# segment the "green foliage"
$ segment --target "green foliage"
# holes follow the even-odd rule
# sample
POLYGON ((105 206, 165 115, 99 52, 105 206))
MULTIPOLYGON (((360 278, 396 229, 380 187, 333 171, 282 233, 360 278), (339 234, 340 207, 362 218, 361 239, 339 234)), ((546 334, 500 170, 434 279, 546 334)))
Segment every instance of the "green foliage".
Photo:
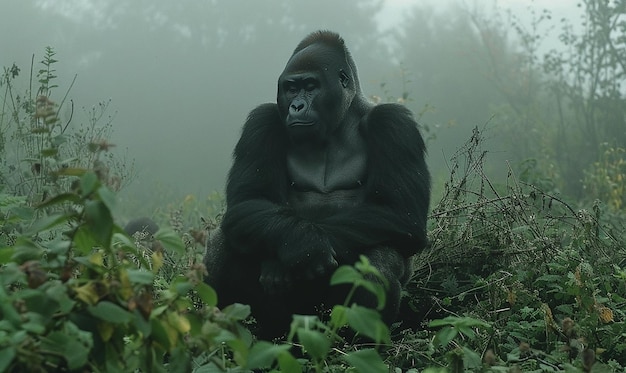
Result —
MULTIPOLYGON (((376 311, 355 305, 336 306, 327 324, 312 316, 295 316, 290 340, 297 340, 309 361, 298 362, 289 352, 291 344, 253 343, 252 335, 240 324, 251 314, 248 306, 235 304, 220 310, 216 309, 217 294, 201 281, 203 268, 193 264, 184 275, 179 275, 170 282, 168 287, 156 292, 153 283, 162 266, 156 264, 166 252, 182 252, 185 245, 172 230, 162 230, 154 234, 163 251, 153 251, 150 258, 145 258, 134 244, 113 221, 110 211, 116 199, 93 172, 84 171, 75 190, 52 198, 38 207, 49 209, 70 203, 72 208, 56 208, 59 212, 33 222, 21 220, 17 223, 30 226, 24 235, 18 235, 14 244, 1 246, 0 291, 0 368, 6 372, 29 371, 93 370, 100 371, 189 371, 195 363, 197 371, 226 371, 235 367, 250 369, 274 368, 286 372, 299 372, 309 365, 318 372, 327 364, 355 367, 360 372, 381 372, 386 366, 378 353, 370 348, 340 354, 332 345, 340 339, 339 330, 346 326, 376 342, 389 342, 389 332, 376 311)), ((333 282, 372 289, 384 303, 382 284, 365 280, 366 276, 380 276, 363 257, 355 268, 343 267, 333 278, 333 282)), ((20 199, 2 197, 3 205, 9 209, 24 202, 20 199)))
POLYGON ((354 267, 348 266, 339 267, 331 279, 331 285, 351 284, 351 289, 343 305, 334 305, 328 322, 322 322, 317 316, 295 315, 293 320, 287 342, 296 343, 310 359, 305 367, 316 372, 325 372, 328 366, 335 366, 344 370, 349 366, 360 372, 382 372, 388 370, 378 352, 374 349, 368 348, 347 352, 341 351, 335 345, 339 342, 345 343, 344 336, 354 333, 359 340, 364 337, 379 346, 383 343, 390 343, 390 337, 389 330, 377 311, 351 303, 351 297, 360 286, 377 296, 379 309, 384 307, 384 280, 376 268, 372 267, 367 258, 362 256, 354 267))
MULTIPOLYGON (((218 353, 232 355, 234 364, 254 368, 265 366, 268 356, 275 359, 284 354, 288 347, 269 347, 263 344, 252 345, 251 334, 239 323, 249 315, 249 307, 241 305, 233 305, 220 311, 215 308, 217 297, 214 291, 201 281, 203 268, 191 265, 186 274, 173 279, 167 288, 155 293, 153 283, 160 268, 154 264, 163 253, 184 250, 184 245, 178 236, 170 230, 158 231, 155 236, 163 251, 153 251, 150 266, 134 244, 113 221, 111 213, 115 198, 93 172, 84 171, 75 190, 52 198, 38 207, 60 211, 33 222, 11 218, 27 233, 16 236, 14 244, 1 246, 0 301, 0 368, 6 372, 79 370, 112 371, 190 371, 192 351, 209 351, 203 366, 225 369, 223 358, 218 353), (72 208, 58 206, 70 203, 72 208)), ((25 202, 19 199, 2 197, 3 212, 25 202)), ((281 365, 289 366, 294 360, 281 356, 281 365)), ((1 221, 3 225, 9 221, 4 213, 1 221)))
POLYGON ((592 164, 585 173, 584 188, 590 195, 603 201, 614 211, 622 210, 626 205, 626 149, 622 147, 610 147, 605 144, 603 147, 604 151, 601 155, 600 160, 592 164))
MULTIPOLYGON (((476 129, 473 136, 451 161, 452 174, 446 186, 444 197, 433 210, 431 246, 417 257, 415 276, 409 285, 408 301, 418 316, 433 319, 426 326, 436 329, 402 333, 402 341, 390 349, 396 357, 393 363, 402 368, 444 365, 451 371, 520 369, 524 371, 558 371, 623 370, 626 365, 626 345, 623 340, 626 330, 626 284, 623 279, 626 250, 623 238, 614 234, 623 230, 613 215, 605 216, 597 202, 591 211, 574 209, 562 199, 518 181, 511 171, 506 185, 496 186, 481 172, 485 152, 481 149, 482 132, 476 129), (423 362, 414 362, 419 354, 423 362)), ((528 175, 540 180, 542 175, 528 175)))
POLYGON ((60 113, 65 104, 69 91, 62 98, 59 105, 52 99, 58 87, 55 81, 57 77, 55 68, 56 62, 54 49, 47 47, 43 58, 39 63, 41 67, 29 80, 39 83, 38 87, 29 86, 23 94, 18 93, 17 83, 20 76, 20 69, 14 65, 10 68, 5 68, 0 78, 0 86, 2 90, 0 118, 0 187, 11 194, 25 196, 30 204, 37 204, 69 188, 67 175, 80 175, 82 169, 89 168, 95 171, 102 182, 116 191, 132 176, 132 165, 106 151, 113 146, 107 140, 111 133, 111 115, 106 123, 101 123, 108 109, 108 103, 100 103, 87 112, 87 124, 81 124, 76 128, 71 124, 74 116, 74 103, 70 100, 70 114, 66 121, 62 121, 60 113))

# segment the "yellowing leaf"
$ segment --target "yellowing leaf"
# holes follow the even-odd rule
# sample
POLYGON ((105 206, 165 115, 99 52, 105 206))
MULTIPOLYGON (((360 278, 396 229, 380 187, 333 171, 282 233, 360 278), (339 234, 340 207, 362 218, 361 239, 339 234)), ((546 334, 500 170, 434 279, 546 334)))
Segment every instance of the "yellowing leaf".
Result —
POLYGON ((191 328, 189 320, 186 317, 175 312, 172 312, 168 313, 168 321, 171 326, 175 328, 178 332, 183 333, 188 333, 191 328))
POLYGON ((105 342, 109 341, 113 334, 114 330, 114 328, 112 324, 105 322, 98 322, 97 326, 100 336, 104 342, 105 342))
POLYGON ((95 265, 102 267, 104 266, 104 260, 102 250, 101 252, 100 250, 95 252, 89 256, 89 262, 95 265))
POLYGON ((125 300, 126 300, 130 299, 133 295, 134 294, 133 290, 132 285, 129 279, 128 272, 124 269, 122 269, 119 273, 119 277, 120 287, 118 291, 118 294, 125 300))
POLYGON ((152 262, 152 271, 155 275, 159 271, 163 264, 163 253, 159 251, 154 251, 151 256, 152 262))
POLYGON ((599 306, 598 309, 599 316, 600 320, 604 323, 608 323, 614 321, 614 317, 613 312, 611 309, 605 306, 599 306))
POLYGON ((90 305, 96 304, 100 298, 100 294, 98 293, 96 284, 90 281, 86 284, 82 286, 75 288, 74 289, 77 298, 82 301, 90 305))

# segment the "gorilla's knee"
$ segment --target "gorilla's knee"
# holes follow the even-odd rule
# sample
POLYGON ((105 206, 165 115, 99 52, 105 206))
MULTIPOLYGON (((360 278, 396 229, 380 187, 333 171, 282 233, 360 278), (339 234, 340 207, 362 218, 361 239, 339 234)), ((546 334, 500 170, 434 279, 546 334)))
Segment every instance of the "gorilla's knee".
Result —
MULTIPOLYGON (((386 303, 384 308, 381 313, 383 320, 388 323, 393 322, 396 318, 399 311, 402 287, 406 284, 410 274, 410 261, 402 256, 395 250, 385 247, 379 247, 371 250, 367 255, 371 265, 378 269, 382 276, 387 280, 386 303)), ((380 281, 372 277, 371 280, 380 281)))
POLYGON ((223 231, 218 227, 210 232, 206 244, 206 249, 203 262, 207 271, 207 275, 204 281, 215 288, 219 287, 218 280, 223 277, 222 273, 225 262, 225 245, 223 231))

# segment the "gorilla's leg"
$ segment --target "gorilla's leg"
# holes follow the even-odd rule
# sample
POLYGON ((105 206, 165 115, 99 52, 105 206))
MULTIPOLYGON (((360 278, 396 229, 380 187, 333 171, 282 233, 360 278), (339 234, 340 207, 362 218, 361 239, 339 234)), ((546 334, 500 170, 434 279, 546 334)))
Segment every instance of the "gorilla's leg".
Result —
POLYGON ((383 277, 387 279, 389 286, 387 290, 385 307, 382 312, 383 321, 389 324, 396 320, 399 311, 401 294, 402 288, 408 280, 410 273, 410 261, 402 257, 396 250, 385 247, 380 247, 370 251, 367 256, 371 264, 379 270, 383 277))
MULTIPOLYGON (((377 247, 365 253, 371 265, 378 269, 381 274, 387 281, 389 286, 386 290, 386 301, 385 306, 381 313, 383 321, 389 325, 395 321, 399 311, 402 286, 405 284, 409 277, 410 271, 410 262, 399 254, 396 250, 386 247, 377 247)), ((352 302, 356 303, 362 306, 375 309, 377 306, 377 301, 376 296, 366 289, 360 288, 353 295, 352 302)), ((335 304, 342 304, 345 300, 349 286, 336 286, 332 288, 331 301, 335 304)), ((380 282, 380 280, 372 276, 368 276, 369 279, 376 282, 380 282)))
POLYGON ((293 294, 269 294, 265 292, 259 280, 261 271, 261 263, 257 260, 245 260, 232 254, 228 247, 221 229, 217 228, 209 234, 204 259, 204 263, 207 270, 207 276, 204 281, 216 290, 218 297, 218 306, 222 308, 234 303, 242 303, 250 306, 258 325, 254 328, 259 339, 268 340, 278 337, 288 330, 293 312, 293 294))

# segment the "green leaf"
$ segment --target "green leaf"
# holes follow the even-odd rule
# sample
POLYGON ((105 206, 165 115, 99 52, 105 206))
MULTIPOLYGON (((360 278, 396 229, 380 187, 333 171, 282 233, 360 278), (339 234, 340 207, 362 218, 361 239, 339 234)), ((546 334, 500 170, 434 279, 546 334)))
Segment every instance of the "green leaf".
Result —
POLYGON ((13 247, 3 247, 1 248, 0 249, 0 265, 3 264, 7 264, 12 258, 14 254, 15 250, 13 247))
POLYGON ((466 327, 472 328, 473 327, 478 327, 487 329, 491 329, 491 325, 485 321, 469 317, 461 317, 449 316, 443 319, 432 320, 429 324, 429 327, 436 327, 445 326, 449 325, 457 328, 466 327))
POLYGON ((16 351, 15 347, 11 346, 7 346, 0 349, 0 372, 6 372, 8 367, 16 356, 16 351))
POLYGON ((65 313, 69 312, 74 306, 77 303, 69 297, 67 293, 67 285, 57 282, 51 286, 46 290, 46 294, 52 299, 58 303, 60 312, 65 313))
POLYGON ((175 293, 181 295, 186 295, 189 291, 193 289, 193 285, 186 276, 178 276, 172 281, 170 285, 170 289, 175 293))
POLYGON ((154 238, 160 241, 166 249, 173 251, 179 254, 185 254, 185 246, 181 238, 176 232, 169 228, 164 228, 156 232, 154 238))
POLYGON ((155 341, 160 344, 163 349, 169 350, 172 342, 171 343, 170 337, 168 333, 165 329, 167 325, 166 325, 158 319, 153 318, 151 321, 152 336, 155 341))
POLYGON ((67 168, 62 168, 57 171, 56 170, 56 175, 63 176, 72 176, 81 177, 90 171, 88 169, 71 167, 65 167, 67 168))
MULTIPOLYGON (((224 373, 224 369, 220 367, 214 362, 209 362, 208 364, 200 366, 200 367, 194 369, 192 373, 224 373)), ((235 369, 230 369, 227 371, 234 373, 241 373, 244 371, 241 369, 233 368, 235 369)))
POLYGON ((16 262, 17 264, 21 264, 31 260, 39 260, 43 254, 43 250, 32 241, 28 238, 22 236, 17 238, 16 242, 13 248, 13 254, 11 260, 16 262))
POLYGON ((363 276, 352 266, 341 266, 334 272, 331 278, 330 285, 346 284, 353 284, 363 280, 363 276))
POLYGON ((46 330, 45 322, 44 318, 40 314, 33 312, 27 312, 25 315, 27 320, 23 320, 21 326, 22 329, 27 331, 33 334, 43 334, 46 330))
POLYGON ((476 368, 478 368, 482 366, 482 360, 480 354, 466 347, 463 347, 463 360, 465 368, 468 369, 472 370, 476 368))
POLYGON ((357 270, 363 275, 372 275, 377 279, 383 282, 385 287, 388 287, 387 279, 383 276, 377 268, 371 265, 369 260, 365 255, 360 255, 360 260, 354 265, 357 270))
POLYGON ((98 244, 95 238, 91 233, 90 229, 85 225, 78 227, 78 228, 72 238, 73 239, 74 247, 79 254, 86 255, 90 253, 98 244))
POLYGON ((216 306, 218 298, 215 291, 212 287, 205 283, 200 283, 194 288, 200 298, 204 304, 211 306, 216 306))
POLYGON ((233 320, 240 321, 245 320, 250 314, 250 306, 238 303, 233 304, 228 306, 223 309, 222 312, 224 314, 229 318, 233 320))
POLYGON ((85 202, 85 216, 88 226, 94 237, 100 246, 106 248, 110 247, 113 230, 113 221, 110 210, 107 207, 102 201, 90 201, 85 202))
POLYGON ((0 312, 3 317, 3 321, 8 321, 15 327, 19 327, 22 322, 21 316, 14 307, 10 299, 5 292, 4 289, 0 288, 0 312))
POLYGON ((302 367, 295 357, 288 352, 284 352, 278 356, 278 360, 280 369, 282 373, 302 373, 302 367))
POLYGON ((469 327, 463 325, 459 325, 461 326, 458 326, 458 331, 469 338, 471 340, 473 340, 476 336, 474 330, 469 327))
POLYGON ((334 328, 338 329, 348 324, 348 322, 346 313, 348 308, 342 305, 335 305, 332 310, 331 315, 330 323, 334 328))
POLYGON ((57 301, 50 297, 39 289, 27 289, 21 292, 21 297, 25 304, 28 310, 38 314, 42 317, 46 319, 52 318, 55 313, 59 311, 59 305, 57 301))
POLYGON ((362 349, 364 350, 355 351, 347 354, 343 357, 350 365, 356 368, 359 373, 385 373, 389 371, 389 367, 386 366, 383 361, 379 354, 373 349, 362 349))
POLYGON ((171 351, 170 350, 169 357, 170 355, 169 361, 166 372, 171 373, 187 373, 192 371, 191 362, 192 360, 188 350, 182 346, 178 346, 171 351))
POLYGON ((380 311, 383 309, 386 303, 386 293, 385 289, 383 285, 366 279, 365 279, 358 284, 363 287, 376 296, 377 300, 377 305, 376 309, 380 311))
POLYGON ((81 196, 86 197, 91 194, 95 191, 99 184, 98 178, 95 173, 90 171, 86 173, 81 177, 80 182, 81 196))
POLYGON ((66 360, 69 370, 75 370, 82 367, 86 364, 89 351, 88 347, 82 343, 73 336, 60 331, 50 333, 46 338, 42 338, 42 349, 56 352, 66 360))
POLYGON ((99 319, 105 321, 113 323, 127 323, 132 320, 132 314, 119 306, 111 302, 107 301, 103 301, 93 306, 89 306, 87 309, 90 314, 99 319))
POLYGON ((16 206, 18 207, 14 207, 10 208, 10 217, 16 217, 23 221, 25 221, 32 220, 34 216, 34 211, 32 208, 23 206, 16 206))
POLYGON ((25 236, 29 236, 34 235, 43 231, 51 229, 59 225, 68 222, 69 216, 65 214, 53 214, 42 218, 35 221, 32 226, 28 228, 24 234, 25 236))
POLYGON ((105 186, 101 186, 98 190, 98 195, 103 203, 104 203, 109 210, 110 211, 114 211, 116 203, 116 198, 115 193, 105 186))
POLYGON ((127 252, 130 252, 136 255, 138 251, 135 245, 134 239, 126 235, 126 234, 119 226, 115 225, 113 229, 114 233, 112 239, 112 245, 116 246, 116 247, 121 245, 121 249, 127 252))
POLYGON ((430 321, 428 326, 431 328, 433 328, 443 326, 450 326, 455 324, 447 318, 443 318, 445 319, 438 319, 430 321))
POLYGON ((48 199, 37 206, 37 208, 41 209, 60 204, 65 203, 63 202, 79 203, 81 199, 79 196, 73 193, 63 193, 52 197, 48 199))
MULTIPOLYGON (((63 144, 68 142, 68 136, 67 136, 63 134, 60 134, 51 138, 51 142, 54 147, 59 147, 63 144)), ((67 165, 66 161, 64 159, 64 164, 67 165)))
POLYGON ((331 342, 329 338, 324 334, 318 331, 314 330, 309 330, 301 328, 297 330, 298 340, 301 342, 305 350, 313 359, 317 361, 321 361, 325 359, 330 350, 331 342))
POLYGON ((143 317, 143 316, 139 310, 135 309, 133 312, 133 316, 132 325, 134 325, 137 330, 138 331, 145 337, 146 337, 150 336, 151 332, 151 323, 143 317))
POLYGON ((251 369, 258 369, 270 367, 277 359, 281 354, 286 352, 290 349, 290 345, 278 345, 265 341, 259 341, 250 349, 247 360, 246 368, 251 369))
POLYGON ((301 315, 294 314, 292 317, 292 321, 290 325, 290 331, 288 337, 288 341, 293 341, 297 331, 302 328, 309 330, 310 329, 314 329, 320 322, 318 316, 306 315, 301 315))
MULTIPOLYGON (((47 148, 41 150, 41 155, 45 157, 52 157, 58 154, 58 148, 47 148)), ((46 123, 53 123, 57 120, 56 117, 52 117, 50 118, 45 120, 46 123)))
POLYGON ((448 326, 450 327, 445 327, 436 333, 434 341, 434 344, 440 346, 447 346, 449 342, 453 340, 459 332, 454 327, 448 326))
POLYGON ((377 343, 384 342, 390 343, 390 336, 388 328, 384 322, 382 322, 380 315, 377 311, 353 304, 351 308, 346 309, 346 315, 349 326, 360 334, 364 335, 372 339, 377 343))
POLYGON ((241 366, 245 366, 245 359, 248 354, 250 345, 241 339, 237 338, 227 340, 226 344, 229 346, 233 353, 233 358, 236 363, 241 366))
POLYGON ((154 278, 154 274, 150 271, 138 269, 128 269, 127 272, 129 280, 132 284, 138 284, 149 285, 153 284, 154 278))

